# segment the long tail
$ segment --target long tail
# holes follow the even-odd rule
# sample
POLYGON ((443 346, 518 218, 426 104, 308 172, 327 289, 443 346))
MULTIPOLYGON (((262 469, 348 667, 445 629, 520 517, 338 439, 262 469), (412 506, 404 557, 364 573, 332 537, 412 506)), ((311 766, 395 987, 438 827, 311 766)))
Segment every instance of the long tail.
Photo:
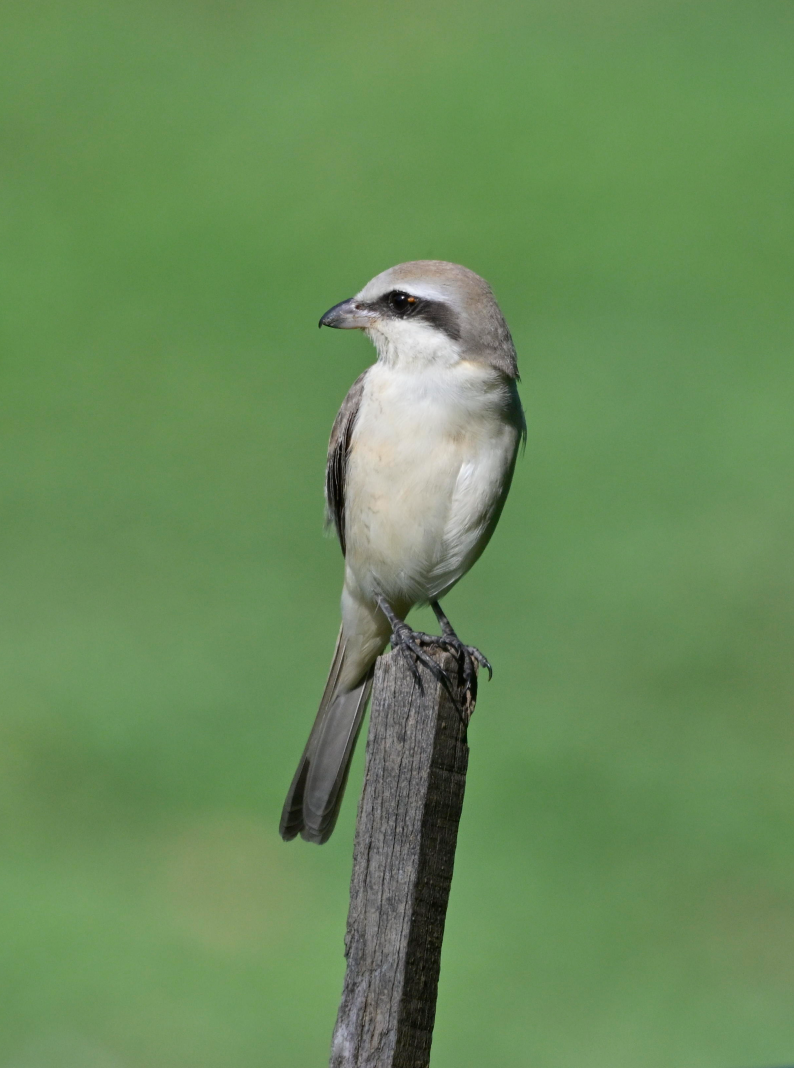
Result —
POLYGON ((351 689, 341 681, 344 672, 346 643, 343 629, 340 629, 332 664, 317 716, 285 801, 280 824, 280 834, 284 840, 291 840, 300 833, 303 839, 322 845, 330 837, 337 819, 348 775, 351 760, 372 686, 373 668, 369 668, 351 689))

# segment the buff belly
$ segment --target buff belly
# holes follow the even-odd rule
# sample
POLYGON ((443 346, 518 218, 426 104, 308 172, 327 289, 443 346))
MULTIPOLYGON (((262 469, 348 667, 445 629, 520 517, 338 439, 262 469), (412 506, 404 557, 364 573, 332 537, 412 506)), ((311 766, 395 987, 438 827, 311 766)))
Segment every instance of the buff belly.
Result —
POLYGON ((379 365, 371 370, 356 424, 347 469, 345 501, 346 507, 347 572, 364 600, 382 595, 402 614, 412 605, 441 597, 473 564, 489 539, 508 489, 520 436, 519 421, 505 418, 505 406, 512 400, 484 369, 467 365, 452 373, 447 367, 437 381, 424 370, 419 383, 415 375, 379 365))

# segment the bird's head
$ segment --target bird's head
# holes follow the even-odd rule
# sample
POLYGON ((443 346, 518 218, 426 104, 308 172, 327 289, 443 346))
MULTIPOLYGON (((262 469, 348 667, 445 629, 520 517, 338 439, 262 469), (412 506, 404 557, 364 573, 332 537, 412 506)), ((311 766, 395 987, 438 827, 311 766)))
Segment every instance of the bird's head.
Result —
POLYGON ((342 329, 362 329, 374 343, 382 360, 395 364, 451 364, 463 360, 485 363, 514 379, 518 377, 515 350, 509 330, 490 287, 481 277, 463 266, 442 261, 414 261, 395 266, 374 277, 357 295, 334 306, 321 317, 319 325, 342 329))

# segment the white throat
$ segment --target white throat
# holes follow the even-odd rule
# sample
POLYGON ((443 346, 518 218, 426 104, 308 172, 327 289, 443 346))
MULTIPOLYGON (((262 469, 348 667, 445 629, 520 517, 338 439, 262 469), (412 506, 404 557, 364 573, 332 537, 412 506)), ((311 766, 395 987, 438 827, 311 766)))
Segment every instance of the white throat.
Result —
POLYGON ((462 358, 461 345, 433 326, 417 320, 389 320, 379 322, 364 331, 375 346, 380 361, 392 367, 417 370, 455 366, 462 358))

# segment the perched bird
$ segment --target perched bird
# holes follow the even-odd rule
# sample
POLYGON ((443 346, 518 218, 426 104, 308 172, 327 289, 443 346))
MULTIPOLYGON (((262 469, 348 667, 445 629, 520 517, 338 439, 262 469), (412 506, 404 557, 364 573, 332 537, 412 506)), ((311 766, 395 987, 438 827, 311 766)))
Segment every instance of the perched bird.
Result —
POLYGON ((286 841, 300 833, 305 840, 323 844, 331 834, 337 818, 351 758, 372 684, 374 664, 388 642, 402 650, 415 670, 414 656, 439 673, 440 667, 423 652, 422 645, 439 644, 457 655, 470 694, 476 685, 475 661, 491 669, 481 652, 460 642, 438 602, 476 562, 494 531, 509 489, 519 445, 527 430, 517 389, 518 371, 513 340, 492 291, 482 278, 463 266, 441 261, 417 261, 400 264, 376 276, 354 297, 335 305, 321 317, 319 326, 363 330, 376 347, 378 360, 354 382, 335 420, 329 444, 325 486, 328 523, 335 527, 345 559, 341 630, 320 707, 284 805, 279 832, 286 841), (412 606, 428 603, 432 606, 443 632, 439 638, 415 632, 404 621, 412 606))

